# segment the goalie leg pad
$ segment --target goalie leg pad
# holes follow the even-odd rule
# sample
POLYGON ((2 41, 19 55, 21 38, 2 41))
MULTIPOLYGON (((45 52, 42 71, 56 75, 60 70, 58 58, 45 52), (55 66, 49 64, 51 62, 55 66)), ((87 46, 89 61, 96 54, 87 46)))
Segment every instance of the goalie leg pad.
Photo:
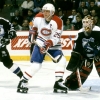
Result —
POLYGON ((72 90, 76 90, 79 86, 78 87, 78 82, 76 72, 73 72, 72 74, 68 76, 65 80, 65 83, 64 83, 66 87, 67 87, 72 90))
MULTIPOLYGON (((85 82, 91 72, 93 68, 93 60, 86 60, 83 64, 81 68, 80 66, 80 75, 82 84, 85 82)), ((79 88, 79 86, 77 77, 77 73, 75 70, 73 73, 66 78, 65 83, 65 87, 66 85, 69 89, 73 90, 77 90, 75 89, 79 88)))
POLYGON ((76 70, 78 66, 79 67, 80 66, 82 62, 81 55, 80 54, 76 52, 72 52, 71 55, 71 57, 67 66, 66 69, 72 71, 76 70))
POLYGON ((96 68, 98 74, 100 77, 100 56, 96 56, 94 59, 94 64, 96 68))

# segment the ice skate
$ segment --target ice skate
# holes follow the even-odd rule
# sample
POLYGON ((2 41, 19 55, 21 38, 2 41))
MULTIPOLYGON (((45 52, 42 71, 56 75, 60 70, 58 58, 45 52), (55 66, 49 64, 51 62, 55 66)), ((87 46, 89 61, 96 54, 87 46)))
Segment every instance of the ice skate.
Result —
POLYGON ((19 83, 17 88, 17 92, 22 93, 27 93, 28 91, 28 87, 27 86, 28 82, 26 80, 22 79, 19 83))
POLYGON ((62 81, 63 81, 63 79, 59 79, 61 80, 56 81, 53 88, 54 88, 54 91, 52 92, 59 93, 59 92, 62 93, 67 93, 67 89, 68 90, 66 86, 64 85, 62 81))

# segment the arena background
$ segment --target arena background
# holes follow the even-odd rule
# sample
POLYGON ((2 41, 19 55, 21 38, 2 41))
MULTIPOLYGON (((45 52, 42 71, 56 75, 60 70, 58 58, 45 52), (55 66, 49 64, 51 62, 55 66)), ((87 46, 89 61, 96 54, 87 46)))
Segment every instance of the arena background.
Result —
MULTIPOLYGON (((28 31, 18 31, 17 34, 17 38, 16 38, 11 41, 11 45, 10 43, 7 47, 11 56, 11 58, 15 61, 29 61, 30 59, 30 52, 29 48, 30 50, 28 39, 28 31)), ((77 31, 63 31, 61 38, 62 48, 64 55, 66 58, 66 60, 69 60, 70 56, 73 46, 74 41, 77 33, 77 31)), ((45 59, 47 61, 51 60, 50 57, 46 56, 45 59)))

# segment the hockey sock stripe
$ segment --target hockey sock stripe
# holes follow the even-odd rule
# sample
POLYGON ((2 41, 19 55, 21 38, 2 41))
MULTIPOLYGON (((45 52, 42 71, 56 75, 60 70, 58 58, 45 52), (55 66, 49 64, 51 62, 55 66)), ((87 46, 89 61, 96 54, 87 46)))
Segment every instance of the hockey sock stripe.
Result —
POLYGON ((20 72, 20 68, 18 67, 13 73, 17 74, 18 73, 20 72))
POLYGON ((26 71, 25 73, 28 77, 32 78, 31 74, 30 76, 26 71))
POLYGON ((100 65, 100 62, 96 62, 95 65, 96 66, 100 65))
POLYGON ((55 76, 63 76, 64 74, 64 72, 62 71, 57 71, 59 72, 55 72, 55 76))
POLYGON ((57 77, 63 77, 61 76, 54 76, 57 77))
POLYGON ((87 67, 84 66, 81 68, 89 72, 91 71, 91 69, 87 67))
POLYGON ((22 71, 19 71, 17 74, 18 77, 19 75, 20 79, 23 75, 22 71))
POLYGON ((62 71, 56 71, 58 72, 54 72, 57 73, 65 73, 62 71))
POLYGON ((27 81, 29 80, 27 78, 23 76, 23 78, 27 81))
POLYGON ((97 68, 97 72, 100 72, 100 68, 97 68))
POLYGON ((88 75, 83 73, 84 72, 80 72, 80 76, 86 77, 86 79, 88 75))

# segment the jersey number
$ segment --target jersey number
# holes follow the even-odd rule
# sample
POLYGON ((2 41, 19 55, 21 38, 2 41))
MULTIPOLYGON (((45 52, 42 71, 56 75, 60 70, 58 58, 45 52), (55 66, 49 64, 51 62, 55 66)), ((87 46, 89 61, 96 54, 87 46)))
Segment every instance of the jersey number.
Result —
POLYGON ((60 33, 55 32, 57 33, 53 36, 59 38, 60 38, 60 33))

